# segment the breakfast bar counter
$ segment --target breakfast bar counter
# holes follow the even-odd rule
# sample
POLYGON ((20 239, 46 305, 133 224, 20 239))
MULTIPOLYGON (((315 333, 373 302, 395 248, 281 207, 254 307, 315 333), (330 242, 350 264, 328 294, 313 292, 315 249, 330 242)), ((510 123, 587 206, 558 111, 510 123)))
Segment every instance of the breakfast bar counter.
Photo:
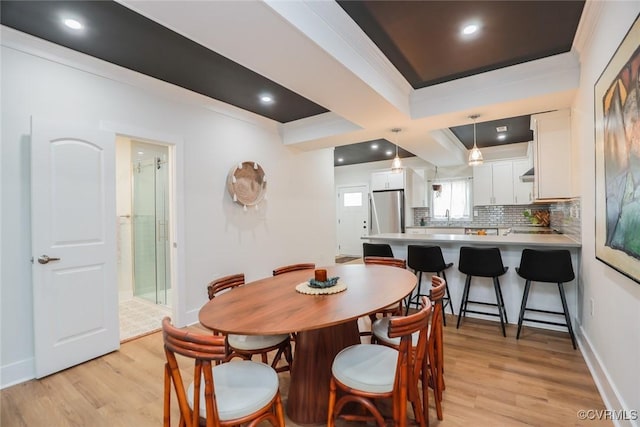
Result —
MULTIPOLYGON (((568 306, 573 324, 577 324, 575 320, 578 312, 578 299, 580 283, 580 255, 581 243, 564 234, 522 234, 490 235, 386 233, 361 237, 364 242, 377 243, 386 243, 390 245, 396 258, 407 259, 407 245, 435 245, 441 247, 445 261, 455 264, 445 271, 455 311, 458 315, 466 276, 458 271, 458 262, 460 247, 465 246, 496 247, 500 249, 504 265, 509 267, 507 273, 499 277, 509 323, 517 324, 518 316, 523 293, 525 280, 517 274, 516 269, 519 265, 522 250, 526 248, 537 249, 566 249, 570 251, 576 278, 572 282, 564 283, 568 306)), ((544 283, 533 283, 529 298, 529 306, 546 310, 561 311, 562 308, 556 285, 544 283)), ((478 277, 473 277, 472 299, 490 302, 495 302, 495 296, 491 279, 478 277)), ((557 316, 537 312, 535 318, 551 321, 559 321, 557 316)), ((536 327, 560 330, 567 330, 553 325, 536 324, 536 327)), ((494 317, 472 314, 470 316, 496 321, 494 317)), ((423 283, 423 294, 429 284, 423 283)), ((526 338, 526 326, 522 336, 526 338)), ((451 313, 447 306, 447 313, 451 313)))
POLYGON ((386 233, 362 237, 362 239, 375 243, 403 244, 433 244, 437 245, 448 244, 494 246, 524 246, 534 248, 564 248, 568 249, 581 247, 581 243, 564 234, 520 234, 512 233, 505 235, 477 235, 455 234, 416 234, 394 233, 386 233))

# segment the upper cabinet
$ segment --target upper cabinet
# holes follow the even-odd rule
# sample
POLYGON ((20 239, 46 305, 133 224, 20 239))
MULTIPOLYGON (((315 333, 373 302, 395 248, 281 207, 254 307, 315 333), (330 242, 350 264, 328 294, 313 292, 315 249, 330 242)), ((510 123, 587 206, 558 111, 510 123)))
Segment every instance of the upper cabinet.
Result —
POLYGON ((473 167, 473 185, 474 205, 506 205, 513 204, 513 166, 511 161, 498 161, 494 162, 486 162, 481 165, 473 167))
POLYGON ((385 171, 375 172, 371 174, 371 190, 373 191, 405 189, 405 174, 404 170, 399 173, 395 173, 389 170, 390 171, 385 171))
POLYGON ((533 155, 534 159, 534 198, 538 200, 543 199, 569 198, 574 196, 572 185, 571 137, 570 110, 566 109, 547 113, 531 115, 531 128, 534 133, 533 155))
POLYGON ((524 173, 531 167, 531 163, 529 159, 523 159, 519 160, 508 160, 502 161, 486 162, 481 165, 473 167, 473 204, 477 206, 492 205, 507 205, 528 204, 532 203, 533 199, 532 183, 528 183, 520 181, 520 176, 524 173))
POLYGON ((514 204, 530 204, 534 202, 533 193, 533 182, 526 182, 521 179, 521 176, 531 169, 532 165, 531 159, 527 158, 528 159, 516 160, 513 161, 513 182, 514 204))

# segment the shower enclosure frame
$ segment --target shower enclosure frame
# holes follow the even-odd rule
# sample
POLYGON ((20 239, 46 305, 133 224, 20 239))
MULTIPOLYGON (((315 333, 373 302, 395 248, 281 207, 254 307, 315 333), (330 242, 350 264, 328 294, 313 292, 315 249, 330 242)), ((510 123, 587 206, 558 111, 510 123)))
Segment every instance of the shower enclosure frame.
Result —
POLYGON ((132 213, 131 217, 132 273, 132 284, 133 296, 144 299, 152 303, 171 306, 171 292, 172 286, 170 237, 171 221, 170 189, 171 183, 171 175, 169 167, 169 146, 132 141, 131 149, 132 155, 131 205, 132 213), (149 153, 144 159, 134 160, 137 153, 149 153))

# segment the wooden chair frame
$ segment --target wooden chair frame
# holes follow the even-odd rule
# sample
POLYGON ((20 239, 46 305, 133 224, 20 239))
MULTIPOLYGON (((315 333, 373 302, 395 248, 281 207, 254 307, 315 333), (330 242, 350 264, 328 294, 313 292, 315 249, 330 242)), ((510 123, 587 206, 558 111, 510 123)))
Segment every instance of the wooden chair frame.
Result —
MULTIPOLYGON (((420 375, 422 385, 424 417, 426 421, 429 419, 428 410, 428 398, 429 386, 433 389, 437 418, 443 420, 442 402, 443 398, 443 392, 445 388, 444 382, 443 333, 444 297, 446 293, 446 281, 442 278, 435 275, 432 278, 432 286, 430 290, 430 300, 432 304, 432 310, 430 320, 430 327, 427 342, 427 352, 420 375)), ((397 346, 387 342, 373 339, 375 343, 388 346, 397 349, 397 346)))
POLYGON ((241 418, 224 421, 220 421, 215 398, 215 388, 211 362, 223 362, 226 358, 225 336, 203 335, 174 327, 169 317, 165 317, 162 322, 164 346, 166 358, 164 378, 163 426, 167 427, 171 426, 171 384, 173 383, 180 410, 180 418, 179 427, 200 427, 200 414, 189 407, 186 390, 179 367, 176 354, 195 360, 194 367, 194 408, 200 408, 200 394, 202 378, 204 378, 206 418, 205 423, 206 427, 220 427, 235 426, 246 423, 250 426, 255 426, 264 421, 268 421, 274 426, 281 427, 285 426, 283 407, 279 390, 269 403, 254 413, 241 418))
POLYGON ((330 389, 327 427, 335 427, 335 419, 339 417, 349 421, 375 421, 379 427, 386 426, 383 416, 373 403, 373 399, 392 398, 394 426, 406 427, 407 423, 406 411, 407 407, 407 399, 411 402, 417 423, 422 427, 426 426, 425 412, 423 405, 427 404, 427 395, 420 401, 418 385, 418 379, 424 370, 427 344, 427 326, 432 307, 430 302, 425 296, 422 301, 422 309, 418 312, 408 316, 391 318, 389 325, 389 336, 393 338, 400 337, 396 373, 392 392, 378 393, 366 392, 353 389, 343 384, 332 376, 330 383, 330 389), (357 403, 370 414, 342 414, 343 407, 352 402, 357 403), (418 344, 414 352, 412 346, 412 334, 419 331, 418 344), (338 388, 344 394, 336 401, 338 388))
POLYGON ((280 267, 273 270, 273 276, 275 276, 286 273, 296 271, 310 269, 315 269, 315 263, 299 263, 297 264, 293 264, 280 267))
MULTIPOLYGON (((441 277, 434 275, 432 278, 432 286, 430 290, 430 299, 433 305, 427 348, 427 356, 424 361, 425 365, 423 373, 428 371, 428 376, 422 378, 423 396, 428 392, 428 387, 433 387, 434 399, 438 419, 443 420, 442 402, 443 398, 443 392, 445 388, 444 382, 443 331, 444 305, 444 298, 446 294, 446 281, 441 277)), ((428 406, 425 399, 425 416, 428 420, 428 406)))
MULTIPOLYGON (((284 341, 273 346, 252 350, 247 350, 235 348, 230 346, 227 339, 225 343, 227 350, 227 356, 226 361, 230 360, 235 357, 239 357, 245 360, 251 360, 253 355, 259 354, 263 363, 268 364, 268 353, 272 351, 277 351, 272 361, 271 365, 277 372, 281 372, 290 370, 293 362, 293 354, 290 341, 284 341), (276 367, 282 358, 283 355, 287 362, 286 366, 276 367)), ((213 299, 219 292, 232 289, 245 284, 245 278, 244 274, 234 274, 217 279, 209 283, 207 287, 209 299, 213 299)), ((219 331, 214 331, 214 335, 220 335, 219 331)))
MULTIPOLYGON (((406 269, 406 260, 394 258, 375 256, 368 256, 363 259, 364 264, 375 265, 383 265, 406 269)), ((403 315, 403 301, 401 300, 396 307, 389 307, 373 313, 369 314, 369 317, 372 324, 377 319, 377 315, 380 314, 384 317, 391 316, 399 316, 403 315)), ((372 336, 372 331, 364 331, 359 334, 362 336, 372 336)))

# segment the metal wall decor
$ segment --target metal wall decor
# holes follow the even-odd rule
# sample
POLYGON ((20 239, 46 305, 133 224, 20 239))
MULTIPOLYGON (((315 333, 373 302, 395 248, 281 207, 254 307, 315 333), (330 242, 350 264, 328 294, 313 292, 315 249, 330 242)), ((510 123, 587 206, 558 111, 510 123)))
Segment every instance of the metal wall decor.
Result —
POLYGON ((266 198, 266 176, 261 166, 255 162, 245 161, 233 166, 228 175, 227 180, 227 187, 233 201, 243 206, 243 208, 246 212, 248 206, 253 206, 257 209, 260 202, 266 198))

